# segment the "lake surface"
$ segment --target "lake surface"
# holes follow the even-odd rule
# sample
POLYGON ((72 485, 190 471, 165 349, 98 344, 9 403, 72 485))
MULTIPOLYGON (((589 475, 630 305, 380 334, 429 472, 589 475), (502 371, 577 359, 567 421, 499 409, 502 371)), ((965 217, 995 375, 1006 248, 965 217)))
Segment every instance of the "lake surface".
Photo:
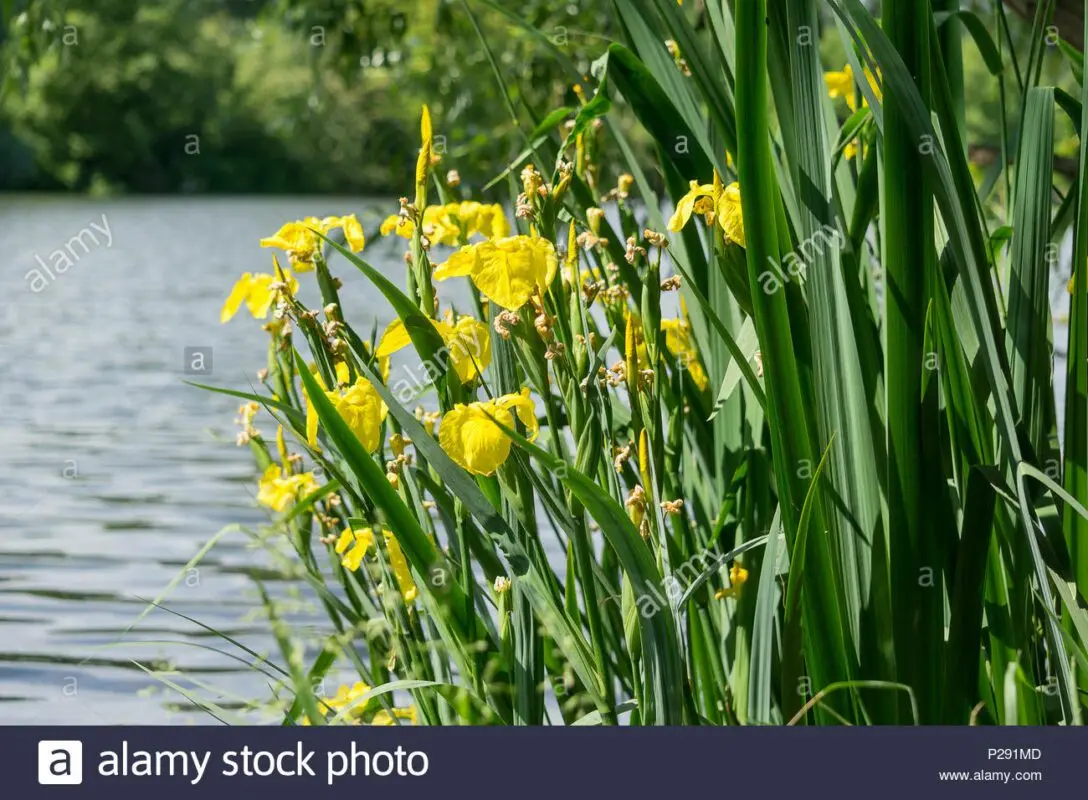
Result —
MULTIPOLYGON (((247 390, 266 358, 267 335, 244 309, 227 325, 219 325, 219 307, 241 272, 271 272, 271 253, 257 243, 291 218, 358 212, 368 231, 397 203, 330 198, 112 199, 0 198, 0 444, 0 723, 171 723, 210 719, 133 664, 154 659, 242 698, 267 697, 267 684, 242 664, 199 646, 224 647, 224 643, 197 625, 155 609, 128 635, 121 634, 176 577, 204 543, 230 522, 257 526, 268 518, 255 504, 255 470, 248 448, 235 446, 237 400, 186 386, 185 378, 247 390), (212 375, 184 375, 185 348, 211 348, 212 375), (53 255, 86 229, 95 235, 71 246, 74 258, 53 255)), ((230 535, 168 595, 164 605, 243 641, 259 652, 276 652, 262 624, 247 618, 257 606, 252 574, 268 561, 238 532, 230 535)), ((385 303, 373 304, 361 274, 347 274, 343 260, 334 269, 345 278, 345 304, 369 332, 371 311, 388 322, 385 303)), ((367 246, 370 263, 400 273, 402 243, 377 240, 367 246)), ((311 306, 319 305, 316 287, 306 274, 300 297, 311 306)))
MULTIPOLYGON (((270 271, 272 254, 257 243, 291 218, 358 212, 368 232, 397 207, 395 201, 324 198, 134 199, 0 198, 0 491, 0 722, 65 724, 170 723, 211 720, 133 663, 164 665, 243 700, 267 698, 266 680, 244 665, 209 649, 227 647, 217 636, 167 611, 152 610, 132 632, 126 630, 180 573, 183 578, 164 601, 167 607, 238 639, 260 653, 275 653, 275 645, 254 613, 259 606, 252 577, 268 579, 266 558, 241 532, 226 536, 192 574, 182 570, 208 540, 230 523, 257 526, 268 518, 254 503, 256 474, 248 449, 234 445, 237 400, 186 386, 185 378, 242 389, 250 387, 266 356, 266 335, 244 309, 228 325, 219 325, 219 308, 240 273, 270 271), (185 376, 185 348, 211 348, 212 375, 185 376), (70 247, 76 258, 54 255, 84 230, 93 233, 70 247)), ((341 259, 333 270, 344 279, 343 300, 350 319, 367 332, 373 315, 384 326, 390 310, 341 259)), ((401 283, 403 242, 374 240, 366 248, 369 262, 401 283)), ((319 302, 311 275, 303 275, 301 297, 312 308, 319 302)), ((467 304, 450 281, 443 297, 467 304)))

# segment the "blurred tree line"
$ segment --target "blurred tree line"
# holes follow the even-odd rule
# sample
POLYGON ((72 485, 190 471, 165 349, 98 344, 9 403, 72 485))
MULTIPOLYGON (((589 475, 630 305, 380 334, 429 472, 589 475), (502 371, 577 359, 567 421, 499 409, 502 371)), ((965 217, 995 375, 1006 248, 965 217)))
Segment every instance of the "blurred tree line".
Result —
MULTIPOLYGON (((526 143, 511 121, 504 90, 525 125, 557 107, 578 105, 570 83, 548 46, 558 48, 584 75, 611 39, 623 39, 611 17, 611 0, 0 0, 0 189, 103 192, 404 193, 415 161, 420 104, 429 103, 445 147, 445 167, 457 167, 468 186, 479 187, 501 171, 526 143), (477 23, 506 84, 501 90, 473 22, 477 23), (522 18, 539 32, 536 37, 509 17, 522 18)), ((997 86, 968 36, 963 43, 972 159, 984 168, 999 152, 1001 108, 997 86)), ((827 18, 821 50, 829 69, 846 63, 841 42, 827 18)), ((940 0, 940 8, 973 8, 995 34, 993 0, 940 0)), ((1071 29, 1080 24, 1081 0, 1057 2, 1055 22, 1071 29)), ((1073 89, 1072 76, 1054 47, 1046 78, 1073 89)), ((1027 52, 1031 26, 1013 13, 1010 28, 1018 51, 1027 52)), ((1073 153, 1077 142, 1063 117, 1059 121, 1058 156, 1073 153)), ((688 3, 699 30, 706 27, 704 2, 688 3)), ((1031 15, 1037 0, 1004 0, 1013 9, 1031 15)), ((1010 109, 1019 103, 1008 80, 1010 109)), ((635 132, 635 148, 650 145, 635 132)))
MULTIPOLYGON (((466 0, 437 0, 0 0, 0 189, 157 192, 403 193, 416 158, 420 104, 429 103, 447 147, 446 164, 457 167, 466 181, 479 185, 497 174, 525 143, 514 127, 473 22, 474 17, 506 79, 506 90, 518 108, 546 112, 560 104, 576 104, 569 81, 539 41, 495 7, 511 0, 466 0)), ((611 32, 606 0, 518 0, 516 10, 586 72, 611 32)))

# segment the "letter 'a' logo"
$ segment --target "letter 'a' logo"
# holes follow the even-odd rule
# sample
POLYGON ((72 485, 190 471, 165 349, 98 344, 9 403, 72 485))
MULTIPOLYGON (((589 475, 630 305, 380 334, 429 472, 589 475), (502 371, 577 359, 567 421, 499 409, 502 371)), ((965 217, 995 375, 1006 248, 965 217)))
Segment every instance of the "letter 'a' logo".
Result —
POLYGON ((82 742, 74 740, 43 740, 38 743, 38 783, 46 785, 78 785, 82 783, 82 742))

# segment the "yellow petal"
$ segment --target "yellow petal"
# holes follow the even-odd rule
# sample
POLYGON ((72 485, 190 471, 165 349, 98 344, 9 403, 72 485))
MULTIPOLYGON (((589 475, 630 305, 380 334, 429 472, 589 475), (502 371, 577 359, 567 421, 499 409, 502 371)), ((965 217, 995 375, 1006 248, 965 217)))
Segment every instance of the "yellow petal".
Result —
POLYGON ((371 453, 376 451, 381 441, 381 426, 387 414, 387 408, 367 378, 361 377, 341 396, 334 392, 326 393, 336 410, 348 425, 367 451, 371 453))
POLYGON ((376 355, 379 359, 384 358, 402 349, 411 343, 411 338, 401 319, 397 318, 390 323, 379 341, 376 351, 376 355))
POLYGON ((351 572, 358 569, 365 555, 374 542, 372 528, 366 528, 356 531, 348 528, 343 531, 336 544, 335 551, 339 554, 343 554, 341 561, 342 565, 351 572))
POLYGON ((476 263, 472 273, 472 279, 477 288, 490 299, 507 310, 515 311, 527 302, 535 290, 544 291, 553 279, 558 268, 558 263, 553 244, 545 239, 522 236, 515 236, 504 239, 488 241, 475 245, 476 263))
POLYGON ((439 281, 454 277, 467 276, 472 274, 476 263, 478 245, 466 245, 451 255, 447 260, 436 267, 433 274, 434 280, 439 281))
POLYGON ((390 726, 394 725, 396 719, 402 719, 410 721, 414 724, 416 721, 416 715, 414 706, 407 708, 393 708, 391 713, 385 709, 381 709, 375 713, 370 723, 373 726, 390 726))
POLYGON ((275 294, 270 287, 274 279, 272 275, 258 274, 252 277, 249 292, 246 299, 247 307, 254 318, 265 318, 275 298, 275 294))
POLYGON ((867 65, 864 69, 864 73, 871 88, 877 100, 882 101, 883 99, 882 90, 879 83, 879 70, 877 76, 874 76, 867 65))
POLYGON ((236 313, 248 295, 251 279, 251 273, 244 273, 241 277, 234 285, 221 310, 220 318, 221 324, 229 321, 236 313))
POLYGON ((444 333, 442 324, 437 325, 446 342, 451 361, 462 383, 466 383, 476 378, 489 365, 491 358, 490 329, 486 324, 471 317, 465 316, 459 319, 455 326, 447 326, 444 333))
POLYGON ((477 245, 478 266, 472 273, 472 281, 487 297, 507 310, 517 310, 528 301, 538 282, 531 252, 528 248, 510 245, 501 240, 497 242, 487 242, 477 245))
POLYGON ((317 490, 318 485, 312 473, 306 473, 284 477, 279 466, 274 464, 267 469, 260 479, 257 499, 259 503, 279 512, 283 512, 299 498, 317 490))
POLYGON ((514 409, 521 421, 528 431, 530 440, 534 440, 539 432, 539 423, 536 416, 535 405, 532 400, 529 389, 523 388, 519 394, 511 394, 501 397, 497 402, 500 407, 507 409, 514 409))
POLYGON ((703 197, 712 197, 714 193, 714 185, 700 185, 694 180, 689 183, 690 189, 678 202, 676 208, 667 226, 671 232, 679 232, 688 222, 694 209, 696 201, 703 197))
POLYGON ((481 233, 492 238, 504 238, 508 236, 510 232, 510 226, 505 214, 504 210, 501 204, 493 204, 491 208, 491 217, 490 230, 486 231, 481 227, 481 233))
POLYGON ((306 221, 285 223, 272 237, 260 239, 260 247, 272 247, 288 251, 311 253, 318 246, 318 241, 310 227, 320 227, 320 222, 313 218, 308 218, 317 224, 307 226, 306 221))
POLYGON ((412 237, 414 229, 414 223, 407 219, 403 218, 398 215, 390 215, 381 223, 380 230, 381 235, 385 236, 395 232, 399 236, 408 239, 412 237))
POLYGON ((480 206, 473 221, 472 232, 477 233, 487 238, 506 238, 509 234, 509 225, 501 204, 494 204, 485 206, 480 206))
POLYGON ((389 530, 385 530, 384 535, 389 555, 390 564, 400 591, 406 603, 412 603, 418 595, 418 589, 412 577, 410 569, 399 543, 389 530))
POLYGON ((285 440, 284 430, 282 425, 277 426, 276 440, 277 450, 280 456, 281 463, 285 469, 289 469, 289 457, 285 440))
POLYGON ((665 335, 665 345, 674 356, 681 356, 691 348, 690 341, 687 329, 682 320, 674 319, 669 319, 661 321, 661 328, 665 335))
POLYGON ((691 377, 693 382, 700 391, 705 391, 709 386, 709 379, 707 374, 699 361, 693 359, 687 362, 687 369, 691 377))
POLYGON ((684 366, 688 371, 692 380, 700 390, 705 390, 709 382, 708 376, 698 360, 698 356, 689 327, 685 321, 678 319, 662 320, 661 328, 665 335, 665 344, 668 349, 684 366))
POLYGON ((543 261, 543 278, 539 285, 542 295, 552 283, 558 270, 558 257, 554 246, 551 241, 543 238, 539 238, 534 241, 534 247, 536 251, 536 258, 543 261))
POLYGON ((834 71, 825 73, 825 79, 828 89, 828 94, 831 99, 843 98, 852 111, 856 110, 856 95, 852 69, 848 63, 841 72, 834 71))
POLYGON ((292 476, 293 487, 297 497, 304 497, 316 491, 320 488, 312 472, 307 472, 292 476))
MULTIPOLYGON (((459 215, 461 204, 449 204, 438 206, 428 206, 423 213, 423 222, 422 231, 428 237, 432 244, 441 244, 449 246, 457 245, 462 237, 462 226, 459 215)), ((466 229, 465 236, 467 237, 472 231, 466 229)))
POLYGON ((491 475, 509 456, 511 441, 495 423, 492 417, 508 427, 512 426, 513 418, 509 411, 490 400, 486 403, 458 404, 444 416, 439 431, 440 444, 450 457, 468 471, 480 475, 491 475))
MULTIPOLYGON (((314 405, 308 392, 303 383, 303 390, 305 395, 306 407, 306 431, 307 441, 310 446, 316 448, 317 446, 317 436, 319 424, 319 419, 314 405)), ((324 383, 315 366, 312 371, 319 385, 324 389, 324 383)))
POLYGON ((717 210, 718 221, 727 237, 741 246, 746 247, 742 208, 741 191, 738 183, 734 182, 724 189, 717 210))
POLYGON ((356 253, 360 252, 364 249, 365 243, 365 237, 361 226, 355 214, 342 218, 342 228, 347 242, 351 250, 356 253))
POLYGON ((306 401, 306 435, 308 444, 313 448, 317 448, 317 437, 319 421, 314 405, 307 394, 306 401))
POLYGON ((289 262, 291 266, 296 272, 301 273, 312 272, 315 268, 315 263, 311 260, 312 256, 312 253, 310 258, 300 258, 294 255, 290 257, 289 262))

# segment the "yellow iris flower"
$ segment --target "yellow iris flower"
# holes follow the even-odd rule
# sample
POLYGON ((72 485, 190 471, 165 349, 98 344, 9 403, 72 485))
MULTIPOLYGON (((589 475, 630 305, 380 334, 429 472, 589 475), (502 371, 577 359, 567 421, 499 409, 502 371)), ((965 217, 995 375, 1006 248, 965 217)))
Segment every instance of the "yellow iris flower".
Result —
MULTIPOLYGON (((381 224, 380 229, 380 235, 387 236, 392 233, 407 239, 411 239, 414 231, 414 224, 410 219, 394 214, 386 217, 381 224)), ((424 213, 424 219, 426 224, 427 213, 428 209, 424 213)))
POLYGON ((689 190, 679 201, 667 227, 672 233, 680 232, 687 223, 693 213, 709 213, 714 209, 712 200, 715 188, 712 184, 700 184, 693 179, 689 184, 689 190))
MULTIPOLYGON (((509 225, 501 204, 484 204, 474 201, 426 207, 423 213, 423 232, 433 244, 455 246, 476 234, 488 239, 506 237, 509 232, 509 225)), ((383 236, 393 233, 406 239, 411 239, 415 227, 412 221, 397 215, 390 215, 382 223, 380 231, 383 236)))
POLYGON ((722 188, 716 174, 713 184, 700 184, 696 181, 691 181, 689 191, 680 200, 668 224, 668 229, 672 232, 679 232, 688 222, 693 213, 702 214, 710 225, 716 220, 728 239, 742 246, 746 246, 743 223, 740 183, 734 182, 722 188))
MULTIPOLYGON (((851 65, 847 64, 842 71, 832 71, 824 73, 825 81, 828 88, 828 94, 831 99, 843 98, 851 112, 856 111, 858 107, 858 94, 851 65)), ((877 79, 866 66, 864 72, 866 78, 877 99, 882 101, 882 93, 877 79)), ((867 103, 862 97, 862 107, 867 103)))
POLYGON ((509 225, 501 204, 484 204, 474 201, 466 201, 438 207, 436 218, 436 234, 438 238, 428 233, 433 242, 452 245, 457 244, 463 237, 466 241, 471 235, 480 235, 487 239, 507 237, 509 230, 509 225))
MULTIPOLYGON (((335 552, 342 556, 341 563, 346 569, 353 571, 358 569, 364 557, 375 542, 373 529, 368 527, 357 531, 347 527, 341 534, 335 545, 335 552)), ((418 588, 414 582, 408 563, 398 542, 389 530, 382 530, 383 535, 394 576, 405 603, 412 603, 418 595, 418 588)))
MULTIPOLYGON (((356 682, 350 686, 341 684, 334 696, 324 698, 320 704, 322 711, 329 711, 337 715, 343 713, 342 719, 349 724, 367 724, 377 726, 387 726, 395 724, 395 720, 406 720, 416 725, 417 721, 416 709, 412 706, 404 708, 393 708, 391 713, 385 709, 377 708, 379 701, 375 696, 362 703, 362 698, 372 690, 370 686, 362 682, 356 682)), ((301 726, 310 726, 309 718, 303 717, 300 721, 301 726)))
POLYGON ((684 320, 678 319, 662 320, 661 327, 665 335, 665 343, 670 352, 685 365, 691 376, 692 380, 700 390, 705 390, 708 386, 708 377, 699 360, 690 328, 684 320))
POLYGON ((391 726, 395 724, 394 718, 409 721, 414 724, 417 724, 417 719, 415 707, 410 707, 406 708, 393 708, 391 713, 383 708, 374 714, 370 724, 374 726, 391 726))
POLYGON ((341 685, 334 696, 325 698, 323 702, 326 707, 337 713, 350 709, 345 716, 349 719, 361 717, 368 704, 359 702, 364 695, 371 690, 370 686, 362 682, 357 682, 350 686, 341 685))
POLYGON ((306 272, 314 269, 314 257, 320 250, 322 241, 315 231, 327 236, 332 229, 341 228, 350 249, 354 252, 361 252, 365 245, 365 238, 360 224, 355 214, 342 217, 328 217, 321 219, 314 217, 307 217, 302 220, 286 223, 272 236, 260 240, 260 246, 280 249, 287 253, 292 268, 299 272, 306 272))
MULTIPOLYGON (((466 383, 476 379, 491 361, 490 329, 486 324, 469 316, 462 316, 454 323, 451 316, 445 320, 433 321, 433 325, 444 341, 451 362, 461 382, 466 383)), ((396 319, 388 326, 377 346, 377 355, 379 359, 388 357, 411 343, 410 336, 401 319, 396 319)))
POLYGON ((294 475, 283 476, 282 468, 276 464, 272 464, 266 469, 259 482, 257 499, 259 503, 278 512, 283 512, 297 500, 317 490, 319 487, 312 473, 308 472, 294 475))
POLYGON ((434 279, 439 281, 458 276, 468 276, 481 292, 504 309, 515 311, 525 304, 535 292, 543 293, 551 283, 558 269, 558 260, 554 246, 550 241, 541 238, 520 235, 506 238, 490 240, 463 247, 435 269, 434 279))
MULTIPOLYGON (((376 451, 381 441, 381 426, 387 414, 388 409, 368 379, 359 375, 354 384, 344 390, 329 391, 325 388, 325 395, 367 451, 371 453, 376 451)), ((315 407, 307 394, 306 412, 307 440, 311 446, 317 446, 317 433, 319 422, 315 407)), ((346 365, 341 362, 337 366, 337 379, 339 383, 346 383, 349 377, 346 365)), ((318 381, 323 385, 319 374, 318 381)))
POLYGON ((716 591, 715 599, 721 599, 730 597, 734 598, 738 598, 741 593, 743 585, 747 582, 749 574, 739 561, 735 561, 730 570, 730 587, 716 591))
POLYGON ((220 318, 221 323, 226 323, 234 316, 244 302, 254 318, 262 319, 266 317, 280 290, 271 288, 277 282, 285 284, 287 293, 293 296, 299 287, 297 280, 289 273, 284 273, 282 280, 271 274, 246 272, 235 284, 221 309, 220 318))
POLYGON ((392 570, 399 589, 406 604, 412 603, 418 595, 418 588, 414 582, 408 563, 398 542, 392 533, 386 529, 383 533, 392 570))
POLYGON ((517 394, 509 394, 496 399, 468 404, 458 404, 443 417, 439 430, 440 445, 451 458, 469 472, 480 475, 490 475, 509 457, 512 441, 496 421, 513 430, 515 413, 528 430, 530 439, 535 439, 539 429, 535 408, 528 389, 523 389, 517 394))
POLYGON ((842 71, 827 71, 824 76, 830 99, 843 98, 852 111, 856 109, 856 99, 852 68, 848 63, 842 71))
POLYGON ((328 392, 327 397, 333 403, 336 410, 348 425, 367 451, 372 453, 376 451, 381 441, 380 430, 388 410, 368 379, 361 376, 342 395, 338 392, 328 392))
POLYGON ((342 556, 341 562, 344 567, 350 571, 354 571, 358 569, 365 555, 374 542, 373 532, 371 528, 365 528, 359 531, 355 531, 347 527, 341 534, 335 545, 335 552, 342 556))

